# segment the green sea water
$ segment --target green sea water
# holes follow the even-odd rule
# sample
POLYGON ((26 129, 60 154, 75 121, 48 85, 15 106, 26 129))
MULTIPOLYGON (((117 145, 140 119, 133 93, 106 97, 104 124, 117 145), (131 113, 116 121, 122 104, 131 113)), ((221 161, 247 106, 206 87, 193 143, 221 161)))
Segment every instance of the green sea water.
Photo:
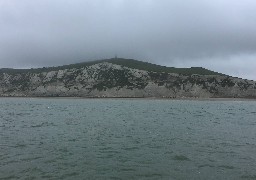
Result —
POLYGON ((205 101, 173 100, 123 99, 55 99, 11 98, 0 98, 0 179, 214 179, 256 179, 256 101, 205 101))

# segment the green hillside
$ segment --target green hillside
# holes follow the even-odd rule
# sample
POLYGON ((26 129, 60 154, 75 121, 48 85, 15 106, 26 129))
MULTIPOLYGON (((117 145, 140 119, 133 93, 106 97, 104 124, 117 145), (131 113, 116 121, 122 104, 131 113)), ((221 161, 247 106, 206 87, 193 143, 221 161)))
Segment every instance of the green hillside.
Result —
POLYGON ((113 58, 106 61, 108 62, 121 65, 128 67, 142 70, 158 72, 175 73, 187 75, 195 74, 206 75, 220 75, 222 74, 200 67, 182 68, 168 67, 154 64, 131 59, 122 59, 118 58, 118 59, 113 58))
POLYGON ((26 72, 35 73, 46 72, 50 71, 68 69, 75 68, 79 68, 88 66, 103 62, 107 62, 131 68, 143 70, 156 72, 175 73, 186 75, 198 74, 201 75, 224 75, 220 73, 219 73, 200 67, 183 68, 167 67, 154 64, 146 62, 130 59, 116 58, 111 58, 113 59, 108 59, 93 61, 86 62, 73 64, 60 66, 56 67, 48 67, 32 69, 10 69, 8 68, 0 69, 0 73, 28 73, 26 72))

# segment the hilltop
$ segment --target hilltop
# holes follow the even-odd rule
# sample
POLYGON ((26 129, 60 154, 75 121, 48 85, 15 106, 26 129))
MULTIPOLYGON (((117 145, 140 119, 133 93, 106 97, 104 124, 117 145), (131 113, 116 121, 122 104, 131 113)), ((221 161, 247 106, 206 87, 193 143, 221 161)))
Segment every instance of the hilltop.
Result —
POLYGON ((54 67, 48 67, 32 69, 12 69, 8 68, 0 69, 0 73, 29 73, 27 72, 34 73, 39 73, 43 72, 56 71, 60 70, 78 68, 82 68, 97 64, 106 62, 123 66, 128 67, 134 69, 157 72, 174 73, 186 75, 198 74, 201 75, 222 75, 221 73, 215 72, 201 67, 181 68, 169 67, 158 65, 147 62, 140 61, 132 59, 116 58, 110 58, 112 59, 108 59, 98 60, 92 61, 79 63, 60 66, 54 67))
POLYGON ((221 97, 256 98, 256 82, 232 77, 216 72, 201 67, 181 68, 167 67, 131 59, 114 58, 109 59, 80 63, 53 67, 48 67, 33 69, 0 69, 0 96, 11 96, 50 97, 66 96, 73 97, 158 97, 165 98, 198 97, 202 98, 221 97))

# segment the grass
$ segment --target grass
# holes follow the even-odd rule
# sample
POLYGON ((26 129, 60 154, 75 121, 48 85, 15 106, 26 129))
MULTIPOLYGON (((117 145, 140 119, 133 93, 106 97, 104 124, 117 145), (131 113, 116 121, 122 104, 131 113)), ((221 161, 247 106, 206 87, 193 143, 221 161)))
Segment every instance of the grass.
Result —
POLYGON ((0 73, 8 73, 12 74, 21 73, 38 73, 45 72, 62 70, 64 69, 81 68, 99 63, 106 62, 112 63, 131 68, 143 70, 148 71, 156 72, 175 73, 186 75, 198 74, 199 75, 223 75, 223 74, 216 72, 200 67, 182 68, 168 67, 145 62, 132 59, 114 58, 110 59, 107 59, 94 61, 78 63, 74 64, 60 66, 54 67, 47 67, 32 69, 7 69, 9 68, 0 69, 0 73))

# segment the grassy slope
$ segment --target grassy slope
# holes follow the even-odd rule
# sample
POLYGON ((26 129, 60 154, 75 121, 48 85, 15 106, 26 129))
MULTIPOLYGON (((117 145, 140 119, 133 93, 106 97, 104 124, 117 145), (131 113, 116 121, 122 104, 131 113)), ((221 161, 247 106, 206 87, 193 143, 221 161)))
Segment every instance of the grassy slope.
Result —
POLYGON ((111 59, 106 61, 116 64, 122 65, 128 67, 142 70, 158 72, 175 73, 189 75, 193 74, 208 75, 220 75, 222 74, 212 71, 211 71, 201 67, 182 68, 169 67, 163 66, 162 66, 145 62, 135 60, 131 59, 111 59))
POLYGON ((46 72, 50 71, 68 69, 75 68, 79 68, 103 62, 108 62, 132 68, 149 71, 158 72, 175 73, 187 75, 195 74, 206 75, 222 75, 222 74, 212 71, 206 69, 201 67, 184 68, 180 68, 168 67, 157 65, 146 62, 139 61, 131 59, 113 58, 114 59, 109 59, 93 61, 81 63, 79 63, 67 65, 55 67, 40 68, 34 69, 0 69, 0 73, 25 73, 29 72, 34 73, 46 72))

